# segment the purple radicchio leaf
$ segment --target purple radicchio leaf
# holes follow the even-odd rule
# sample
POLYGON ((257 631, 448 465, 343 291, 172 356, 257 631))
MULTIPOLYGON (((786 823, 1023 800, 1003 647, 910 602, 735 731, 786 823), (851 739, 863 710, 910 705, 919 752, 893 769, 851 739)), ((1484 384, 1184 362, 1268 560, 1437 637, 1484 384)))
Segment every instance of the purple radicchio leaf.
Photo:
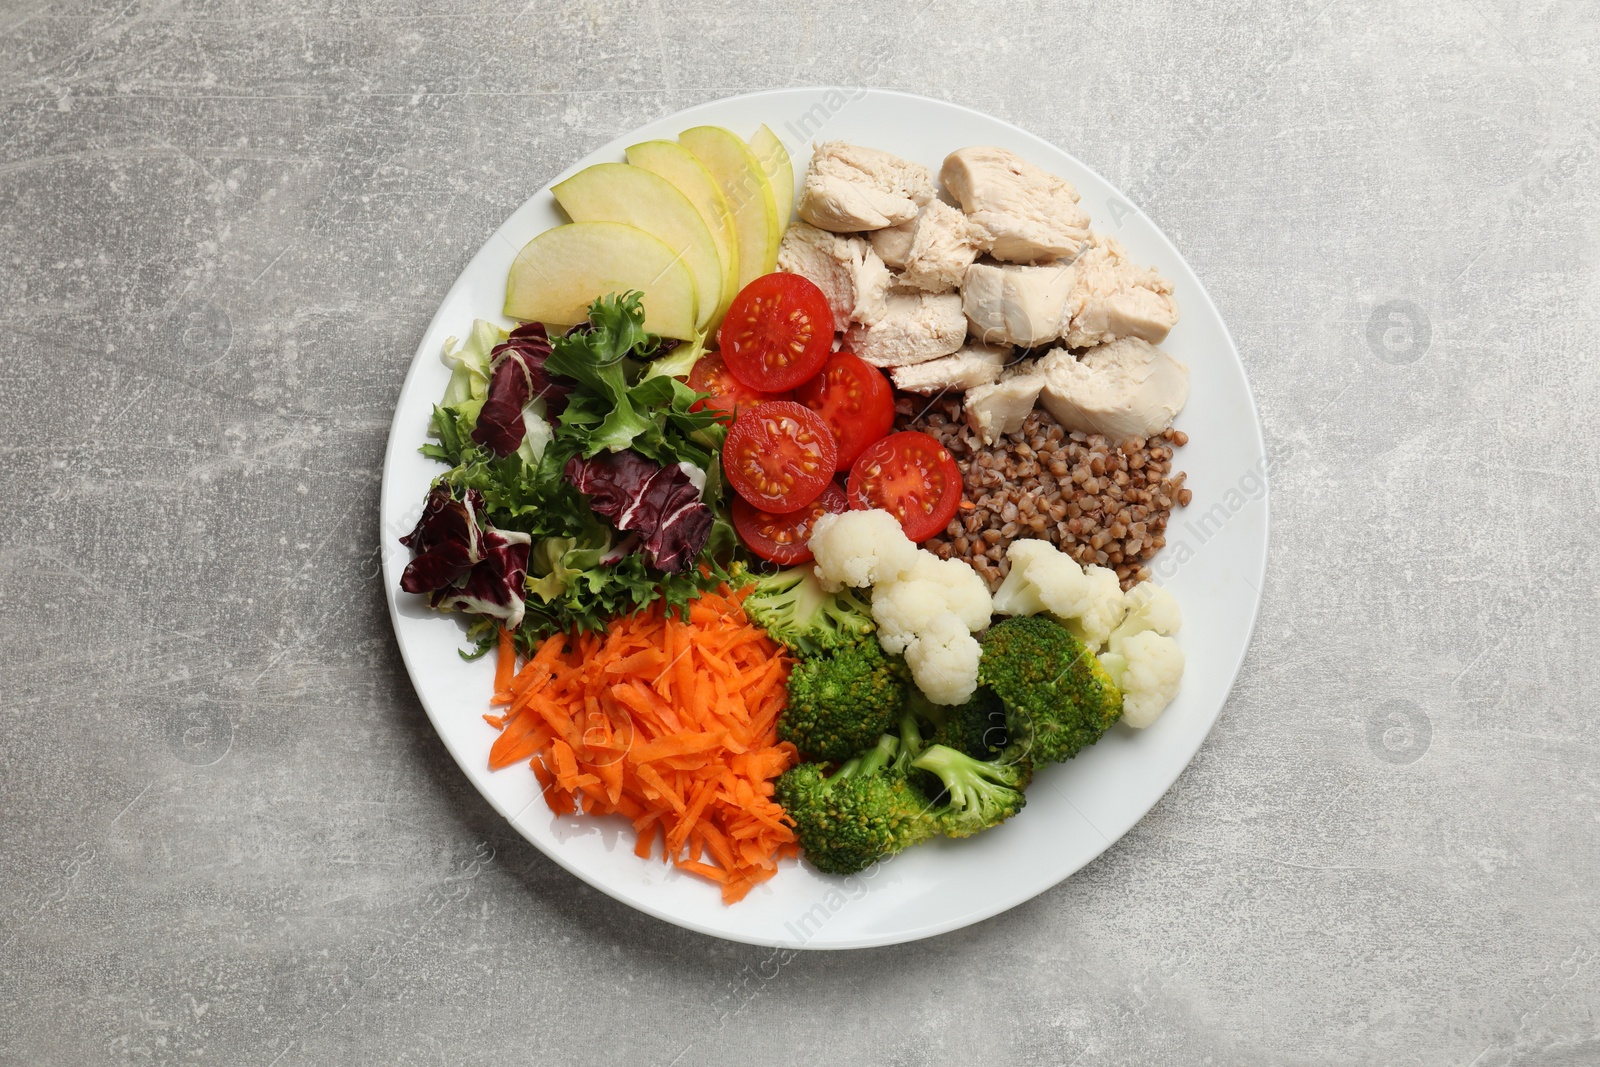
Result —
POLYGON ((533 399, 544 397, 547 411, 552 416, 564 410, 571 387, 545 371, 545 362, 552 350, 544 325, 530 322, 513 330, 507 340, 494 348, 491 354, 490 379, 486 398, 471 435, 473 441, 488 448, 501 458, 516 451, 527 431, 522 416, 523 408, 533 399))
POLYGON ((591 507, 621 531, 637 533, 652 565, 665 572, 683 571, 691 565, 709 540, 713 521, 712 511, 701 501, 699 489, 680 465, 662 467, 632 451, 626 450, 585 459, 576 456, 568 462, 563 475, 573 486, 590 497, 591 507))
POLYGON ((400 538, 402 544, 413 549, 417 554, 405 568, 400 583, 403 590, 412 593, 424 593, 453 584, 465 577, 483 556, 476 513, 483 503, 481 493, 468 489, 465 499, 456 501, 447 485, 434 485, 426 499, 422 516, 411 533, 400 538))
POLYGON ((448 486, 441 484, 431 489, 416 529, 399 540, 418 553, 404 570, 400 585, 407 593, 428 594, 431 606, 444 611, 457 610, 499 618, 512 629, 520 625, 525 609, 523 591, 531 537, 525 533, 498 530, 479 521, 484 499, 476 489, 468 489, 461 500, 455 500, 448 486))

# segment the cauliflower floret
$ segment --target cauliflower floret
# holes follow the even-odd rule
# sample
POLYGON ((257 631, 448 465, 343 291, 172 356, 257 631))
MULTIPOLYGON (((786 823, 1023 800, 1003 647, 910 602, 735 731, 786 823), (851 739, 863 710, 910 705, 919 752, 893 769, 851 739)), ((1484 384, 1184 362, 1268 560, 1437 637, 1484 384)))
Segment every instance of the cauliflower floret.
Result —
POLYGON ((1093 650, 1098 650, 1104 646, 1112 632, 1122 620, 1125 612, 1125 598, 1116 573, 1107 568, 1092 565, 1083 571, 1090 587, 1074 615, 1063 618, 1068 629, 1093 650))
POLYGON ((903 653, 929 618, 950 612, 943 591, 931 581, 900 581, 878 584, 872 592, 872 615, 877 627, 877 637, 884 650, 894 654, 903 653))
POLYGON ((1149 581, 1145 581, 1138 584, 1126 594, 1127 615, 1111 635, 1111 648, 1115 650, 1119 640, 1150 629, 1166 636, 1175 633, 1181 628, 1181 612, 1175 599, 1168 590, 1149 581))
POLYGON ((826 589, 872 586, 872 612, 879 642, 887 653, 904 655, 916 684, 933 703, 961 704, 976 690, 980 647, 972 633, 989 625, 992 604, 984 581, 969 565, 959 560, 942 560, 907 540, 898 521, 886 511, 876 509, 821 516, 815 523, 808 545, 815 556, 817 576, 826 589))
POLYGON ((1111 651, 1099 657, 1101 662, 1123 693, 1123 710, 1121 721, 1132 727, 1142 729, 1154 723, 1177 694, 1185 664, 1183 651, 1174 639, 1149 629, 1129 636, 1118 636, 1111 651))
POLYGON ((1020 539, 1008 545, 1007 556, 1011 566, 1008 575, 994 595, 991 607, 996 614, 1021 615, 1048 613, 1060 619, 1073 634, 1094 650, 1102 648, 1125 614, 1124 596, 1115 572, 1097 565, 1084 568, 1049 542, 1037 539, 1020 539))
POLYGON ((956 614, 972 632, 988 627, 992 614, 992 604, 986 583, 970 565, 959 559, 941 559, 929 551, 919 550, 916 560, 897 580, 897 585, 915 581, 933 585, 942 592, 946 609, 956 614))
POLYGON ((920 549, 906 537, 898 520, 885 510, 873 509, 821 516, 816 522, 808 544, 815 558, 815 573, 827 591, 836 591, 845 586, 864 587, 894 580, 915 562, 920 549))
POLYGON ((981 646, 964 621, 952 612, 944 612, 926 621, 917 636, 905 649, 905 659, 916 685, 929 700, 935 704, 958 705, 970 699, 976 689, 981 646))
POLYGON ((1075 618, 1092 608, 1092 587, 1083 570, 1077 562, 1048 542, 1035 538, 1012 542, 1007 553, 1013 567, 1021 567, 1027 582, 1036 590, 1044 609, 1063 619, 1075 618))
POLYGON ((1014 616, 1023 616, 1043 613, 1045 609, 1038 590, 1025 576, 1025 568, 1013 563, 1004 579, 992 597, 992 609, 995 614, 1014 616))
POLYGON ((1048 542, 1036 538, 1013 541, 1006 551, 1011 568, 992 602, 995 613, 1014 615, 1028 615, 1048 612, 1066 621, 1091 611, 1096 601, 1094 587, 1077 562, 1048 542))
POLYGON ((893 581, 879 583, 873 590, 872 608, 880 643, 891 653, 903 652, 933 617, 952 612, 971 631, 983 630, 989 623, 992 612, 991 601, 985 583, 969 565, 957 559, 942 560, 928 551, 919 551, 913 563, 893 581))

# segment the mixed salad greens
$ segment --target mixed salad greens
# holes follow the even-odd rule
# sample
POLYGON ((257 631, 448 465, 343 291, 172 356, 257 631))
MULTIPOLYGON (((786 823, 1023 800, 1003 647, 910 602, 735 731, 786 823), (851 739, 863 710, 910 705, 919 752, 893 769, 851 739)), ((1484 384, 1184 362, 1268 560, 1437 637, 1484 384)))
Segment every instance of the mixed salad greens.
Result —
POLYGON ((419 525, 404 541, 418 553, 401 578, 405 591, 428 594, 434 606, 475 615, 467 633, 479 656, 492 647, 501 625, 513 631, 523 652, 551 633, 603 629, 608 619, 661 601, 682 611, 696 595, 727 582, 734 537, 725 509, 717 453, 726 430, 713 410, 691 411, 699 397, 675 376, 687 362, 674 344, 646 332, 639 296, 635 293, 595 300, 586 323, 552 339, 538 322, 506 332, 480 319, 464 343, 446 348, 453 376, 434 412, 425 454, 451 466, 435 482, 419 525), (503 544, 526 545, 521 567, 503 544))

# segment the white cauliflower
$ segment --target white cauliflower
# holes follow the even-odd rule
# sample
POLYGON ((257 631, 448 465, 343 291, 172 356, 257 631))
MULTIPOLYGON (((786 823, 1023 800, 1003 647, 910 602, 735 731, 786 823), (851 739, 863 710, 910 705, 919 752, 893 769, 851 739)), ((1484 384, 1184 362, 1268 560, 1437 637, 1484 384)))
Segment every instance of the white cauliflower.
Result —
POLYGON ((1182 626, 1181 612, 1175 599, 1168 590, 1149 581, 1143 581, 1127 593, 1125 598, 1127 611, 1123 620, 1111 635, 1111 646, 1114 651, 1120 638, 1130 636, 1150 629, 1164 635, 1176 633, 1182 626))
POLYGON ((946 611, 927 620, 915 637, 905 648, 905 659, 916 685, 930 701, 937 704, 958 705, 969 699, 976 690, 981 647, 963 620, 952 612, 946 611))
POLYGON ((929 619, 950 612, 943 590, 931 581, 901 581, 878 584, 872 592, 872 614, 877 627, 877 637, 886 652, 903 653, 929 619))
POLYGON ((1012 542, 1006 551, 1011 568, 993 598, 994 613, 1010 615, 1030 615, 1048 612, 1064 622, 1072 633, 1095 650, 1101 648, 1124 615, 1124 599, 1116 573, 1102 567, 1081 568, 1071 557, 1043 539, 1025 539, 1012 542))
POLYGON ((1014 568, 1021 567, 1028 585, 1034 589, 1043 609, 1063 619, 1074 618, 1093 608, 1092 585, 1077 562, 1048 542, 1036 539, 1014 541, 1006 552, 1014 568))
POLYGON ((1104 646, 1112 632, 1122 620, 1125 612, 1125 599, 1116 572, 1106 568, 1092 565, 1083 571, 1089 585, 1088 595, 1079 603, 1077 613, 1063 619, 1068 629, 1093 650, 1098 650, 1104 646))
POLYGON ((807 543, 815 558, 815 573, 827 591, 836 591, 845 586, 864 587, 894 580, 915 562, 920 549, 906 537, 898 519, 880 508, 820 516, 807 543))
POLYGON ((992 614, 992 604, 986 583, 970 565, 959 559, 941 559, 929 551, 920 550, 912 566, 903 572, 895 584, 918 582, 933 584, 942 590, 948 610, 956 614, 972 632, 988 627, 992 614))
POLYGON ((897 519, 886 511, 875 509, 819 517, 808 542, 816 561, 815 573, 826 589, 872 586, 872 612, 880 645, 890 654, 903 654, 919 689, 934 703, 960 704, 976 690, 979 646, 972 633, 987 627, 993 610, 984 580, 964 561, 942 559, 915 546, 905 535, 897 519))
POLYGON ((1185 663, 1183 651, 1173 638, 1148 629, 1135 634, 1116 637, 1112 650, 1100 656, 1100 662, 1123 693, 1123 712, 1121 721, 1132 727, 1141 729, 1153 724, 1175 697, 1179 687, 1185 663))
POLYGON ((1038 589, 1027 580, 1025 568, 1013 562, 1005 578, 994 594, 992 600, 992 609, 995 614, 1013 616, 1025 616, 1044 613, 1046 609, 1040 597, 1038 589))
POLYGON ((895 580, 879 583, 873 590, 872 608, 880 642, 891 653, 901 653, 932 617, 951 612, 971 631, 983 630, 990 623, 991 603, 985 583, 969 565, 958 559, 942 560, 926 550, 919 550, 911 565, 895 580))

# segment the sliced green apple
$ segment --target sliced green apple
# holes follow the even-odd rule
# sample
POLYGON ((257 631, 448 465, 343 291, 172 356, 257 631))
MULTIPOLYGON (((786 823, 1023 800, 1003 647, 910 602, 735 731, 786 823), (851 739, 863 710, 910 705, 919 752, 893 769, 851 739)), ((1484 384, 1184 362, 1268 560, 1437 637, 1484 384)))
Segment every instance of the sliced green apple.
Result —
POLYGON ((504 313, 511 318, 567 327, 587 320, 588 306, 599 297, 635 290, 642 294, 646 329, 662 336, 691 342, 697 336, 698 298, 694 278, 680 256, 659 239, 637 227, 617 222, 574 222, 545 231, 526 244, 514 260, 509 273, 504 313))
POLYGON ((782 231, 786 230, 794 209, 794 178, 792 161, 781 140, 767 125, 763 124, 750 139, 750 147, 760 162, 773 190, 780 229, 780 241, 782 231))
POLYGON ((739 264, 738 285, 741 289, 753 279, 775 269, 778 245, 782 234, 772 188, 759 161, 742 138, 721 127, 702 126, 683 131, 678 139, 706 168, 717 182, 729 204, 739 242, 739 264))
POLYGON ((721 304, 724 281, 723 265, 708 228, 690 201, 669 181, 649 171, 623 163, 603 163, 588 167, 552 188, 556 200, 575 222, 616 222, 634 226, 660 239, 678 254, 694 278, 699 300, 697 325, 704 330, 721 304))
POLYGON ((679 143, 665 140, 651 140, 626 148, 628 163, 658 175, 674 185, 696 209, 709 230, 723 264, 724 284, 721 303, 709 321, 712 329, 720 322, 738 289, 738 241, 733 218, 725 196, 705 166, 679 143))

